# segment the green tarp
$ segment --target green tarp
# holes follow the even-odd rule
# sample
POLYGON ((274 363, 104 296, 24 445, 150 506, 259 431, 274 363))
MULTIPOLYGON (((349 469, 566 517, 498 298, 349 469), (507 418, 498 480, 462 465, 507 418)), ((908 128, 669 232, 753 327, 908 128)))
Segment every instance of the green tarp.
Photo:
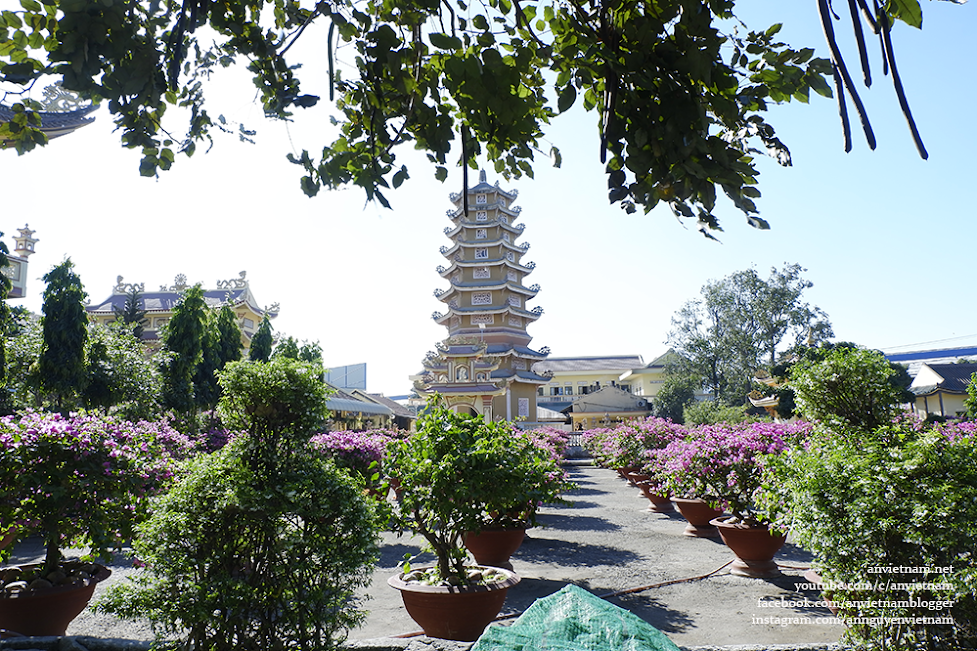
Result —
POLYGON ((679 651, 679 647, 660 631, 638 617, 574 585, 568 585, 556 593, 537 600, 510 626, 490 626, 472 647, 472 651, 679 651))

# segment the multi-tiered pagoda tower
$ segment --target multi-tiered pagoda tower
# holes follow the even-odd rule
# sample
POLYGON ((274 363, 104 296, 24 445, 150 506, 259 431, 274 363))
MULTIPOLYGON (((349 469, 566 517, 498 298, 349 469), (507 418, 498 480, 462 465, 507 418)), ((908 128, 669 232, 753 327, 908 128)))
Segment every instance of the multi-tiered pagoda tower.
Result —
POLYGON ((467 213, 463 194, 449 196, 456 208, 447 212, 453 225, 444 229, 453 244, 440 249, 450 264, 438 268, 439 275, 450 282, 449 290, 435 289, 435 296, 447 306, 447 313, 434 312, 433 319, 448 329, 448 338, 437 344, 437 351, 429 352, 423 361, 424 373, 414 377, 416 390, 422 395, 439 393, 458 411, 483 415, 487 419, 537 423, 536 400, 537 388, 548 382, 549 376, 535 373, 532 366, 550 353, 546 347, 538 351, 528 348, 532 338, 525 329, 543 314, 541 306, 530 309, 526 306, 539 292, 539 285, 527 286, 526 279, 536 266, 534 262, 523 263, 522 259, 529 247, 529 243, 517 244, 525 225, 517 223, 522 208, 511 206, 518 193, 487 184, 484 170, 477 185, 467 190, 467 213))

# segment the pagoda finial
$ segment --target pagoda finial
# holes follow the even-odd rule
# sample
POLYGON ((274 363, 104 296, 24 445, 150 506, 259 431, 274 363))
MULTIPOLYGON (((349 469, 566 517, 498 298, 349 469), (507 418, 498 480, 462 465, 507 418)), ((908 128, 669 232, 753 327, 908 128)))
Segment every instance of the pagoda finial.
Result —
POLYGON ((480 184, 482 184, 487 183, 485 170, 480 170, 479 175, 479 180, 480 184))
POLYGON ((40 240, 32 237, 35 231, 30 229, 28 223, 22 228, 18 230, 19 236, 15 238, 15 253, 21 257, 26 258, 35 253, 34 244, 40 240))

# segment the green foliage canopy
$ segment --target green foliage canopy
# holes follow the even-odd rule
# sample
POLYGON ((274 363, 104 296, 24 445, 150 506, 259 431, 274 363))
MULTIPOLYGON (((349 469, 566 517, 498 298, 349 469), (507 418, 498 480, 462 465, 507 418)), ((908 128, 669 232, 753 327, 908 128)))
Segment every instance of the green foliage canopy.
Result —
POLYGON ((267 315, 265 315, 251 341, 249 352, 249 361, 268 362, 271 357, 273 344, 272 328, 267 315))
POLYGON ((842 428, 849 427, 872 429, 887 425, 898 414, 898 405, 906 398, 904 388, 893 381, 897 373, 880 351, 844 346, 838 346, 822 351, 814 350, 790 369, 789 386, 794 390, 797 407, 806 419, 826 422, 842 428))
POLYGON ((70 259, 67 259, 42 277, 47 284, 43 296, 43 347, 38 361, 40 384, 43 391, 53 396, 58 410, 62 410, 71 396, 84 388, 86 377, 85 348, 88 335, 88 320, 84 307, 87 295, 70 259))
MULTIPOLYGON (((289 0, 87 2, 83 0, 21 0, 21 10, 0 12, 0 75, 8 84, 27 88, 45 73, 60 76, 64 88, 107 102, 126 147, 142 150, 141 174, 151 176, 170 168, 180 152, 191 155, 227 122, 208 113, 205 103, 209 75, 217 68, 246 62, 267 117, 288 120, 297 109, 314 107, 321 98, 303 91, 295 45, 300 41, 317 40, 319 60, 326 60, 339 134, 316 154, 305 150, 288 158, 302 169, 301 186, 307 195, 353 183, 385 206, 384 189, 400 186, 410 175, 395 153, 404 144, 425 151, 438 179, 445 180, 452 149, 465 170, 482 154, 504 177, 531 175, 539 152, 560 163, 559 150, 542 151, 543 128, 577 103, 594 113, 610 200, 630 212, 666 202, 677 215, 695 220, 703 232, 720 227, 714 212, 717 194, 725 193, 755 227, 768 227, 757 215, 757 153, 768 152, 782 165, 790 165, 790 152, 764 117, 769 105, 834 93, 825 77, 834 77, 848 147, 851 143, 844 94, 851 95, 871 147, 876 141, 836 41, 827 0, 818 3, 832 59, 815 58, 811 47, 795 48, 776 40, 780 25, 736 31, 735 0, 674 0, 558 3, 551 0, 493 0, 476 6, 462 0, 324 0, 310 4, 289 0), (338 53, 354 67, 341 69, 338 53)), ((878 33, 902 107, 924 158, 892 55, 891 26, 897 19, 919 28, 923 19, 918 0, 876 3, 874 12, 863 2, 848 0, 866 81, 870 80, 861 24, 878 33)), ((0 127, 0 135, 23 152, 44 141, 32 102, 14 103, 15 118, 0 127)))
POLYGON ((207 308, 204 300, 202 287, 198 284, 186 290, 177 306, 162 336, 166 349, 173 353, 166 365, 163 372, 165 380, 164 401, 166 405, 184 414, 191 414, 197 405, 195 395, 194 378, 196 370, 202 358, 202 350, 207 318, 207 308))
POLYGON ((772 268, 769 278, 763 279, 752 269, 736 272, 718 281, 712 281, 703 286, 700 299, 687 302, 673 317, 669 343, 679 357, 672 372, 695 378, 717 398, 732 404, 743 404, 749 391, 751 379, 757 370, 775 365, 782 344, 787 340, 796 345, 802 342, 814 343, 825 340, 833 334, 827 315, 819 308, 803 301, 803 294, 813 284, 800 276, 805 270, 796 264, 788 264, 782 269, 772 268))

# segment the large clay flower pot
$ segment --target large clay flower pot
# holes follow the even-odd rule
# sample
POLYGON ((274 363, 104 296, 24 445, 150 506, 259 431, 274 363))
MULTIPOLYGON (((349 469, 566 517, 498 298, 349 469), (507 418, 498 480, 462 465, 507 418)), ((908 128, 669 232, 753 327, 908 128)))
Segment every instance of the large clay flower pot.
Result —
POLYGON ((655 493, 650 488, 651 484, 649 480, 638 481, 638 486, 642 493, 651 503, 647 510, 652 512, 663 513, 670 513, 674 511, 674 507, 669 496, 655 493))
POLYGON ((760 578, 773 578, 782 574, 777 565, 772 559, 787 540, 785 535, 771 532, 766 525, 752 525, 736 522, 730 522, 731 517, 720 517, 711 521, 717 527, 724 543, 733 551, 737 558, 730 567, 731 574, 760 578))
POLYGON ((719 537, 719 530, 710 522, 723 514, 723 510, 713 508, 704 500, 697 498, 692 499, 671 497, 671 500, 681 515, 687 520, 688 524, 683 533, 687 536, 694 537, 719 537))
POLYGON ((489 624, 497 617, 503 606, 508 589, 521 581, 515 573, 502 569, 498 570, 508 575, 506 580, 486 585, 468 586, 433 586, 403 582, 403 574, 391 577, 387 580, 390 586, 400 591, 407 611, 427 636, 460 641, 475 641, 489 624))
POLYGON ((480 565, 505 568, 503 569, 513 570, 510 560, 511 555, 519 549, 525 537, 525 528, 486 528, 477 533, 470 532, 465 535, 464 544, 480 565))
MULTIPOLYGON (((83 585, 59 586, 22 592, 15 592, 10 595, 0 596, 0 628, 23 636, 64 636, 69 623, 83 611, 91 599, 97 584, 111 575, 111 570, 99 565, 92 578, 83 585)), ((22 566, 26 569, 37 566, 22 566)))
POLYGON ((16 538, 19 531, 18 527, 14 525, 7 527, 0 525, 0 549, 3 549, 10 545, 16 538))

